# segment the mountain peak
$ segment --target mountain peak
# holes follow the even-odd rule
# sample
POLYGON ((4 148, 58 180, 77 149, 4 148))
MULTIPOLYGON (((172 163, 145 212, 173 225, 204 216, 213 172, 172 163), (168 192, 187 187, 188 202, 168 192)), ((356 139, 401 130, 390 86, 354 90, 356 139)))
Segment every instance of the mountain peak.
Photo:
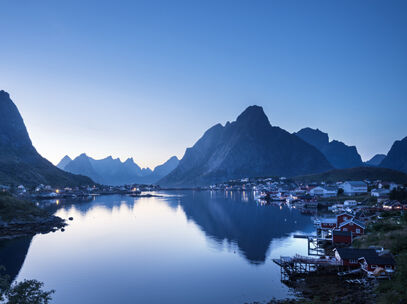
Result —
POLYGON ((64 170, 64 168, 73 160, 67 155, 65 155, 57 165, 58 168, 64 170))
POLYGON ((270 125, 270 123, 262 107, 260 106, 254 105, 247 108, 237 117, 236 122, 239 124, 243 124, 254 125, 252 124, 261 125, 270 125))
POLYGON ((3 90, 0 90, 0 97, 10 98, 10 97, 9 93, 3 90))

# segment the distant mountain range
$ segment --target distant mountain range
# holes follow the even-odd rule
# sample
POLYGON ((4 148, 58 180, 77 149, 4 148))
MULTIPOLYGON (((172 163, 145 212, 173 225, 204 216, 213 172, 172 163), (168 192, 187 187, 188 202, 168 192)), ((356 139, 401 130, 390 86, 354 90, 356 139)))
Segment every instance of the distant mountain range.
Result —
POLYGON ((300 138, 278 127, 271 125, 262 108, 258 106, 249 106, 235 121, 224 126, 218 124, 206 131, 193 147, 187 149, 177 168, 158 182, 162 186, 181 186, 204 185, 236 178, 262 176, 293 176, 327 171, 333 168, 326 158, 318 149, 304 141, 300 138))
POLYGON ((102 184, 111 185, 138 184, 151 184, 155 183, 160 179, 168 174, 177 167, 179 161, 177 157, 173 156, 163 164, 156 167, 152 170, 148 168, 141 168, 136 164, 132 158, 128 158, 126 161, 122 162, 117 158, 115 159, 110 156, 106 158, 98 160, 92 158, 83 153, 74 159, 72 160, 69 156, 65 156, 58 164, 57 167, 68 172, 85 175, 91 178, 98 183, 102 184))
POLYGON ((329 138, 328 134, 321 131, 317 129, 308 128, 304 128, 294 134, 315 147, 324 154, 327 159, 334 167, 339 169, 357 167, 362 166, 363 164, 361 157, 358 153, 355 146, 348 146, 342 142, 334 140, 329 142, 329 138))
POLYGON ((53 165, 39 154, 33 146, 28 134, 25 124, 17 108, 11 99, 8 93, 0 90, 0 184, 12 184, 17 185, 22 184, 26 186, 34 186, 39 184, 43 184, 55 186, 67 186, 90 185, 95 184, 89 177, 75 175, 61 170, 53 165))
POLYGON ((405 177, 398 176, 395 170, 407 173, 407 137, 394 143, 387 155, 377 155, 364 164, 356 148, 334 140, 330 142, 328 134, 316 129, 306 128, 292 134, 278 127, 271 125, 262 108, 258 106, 248 107, 233 123, 227 122, 224 126, 218 124, 209 129, 192 147, 187 149, 182 159, 171 157, 168 161, 152 170, 148 168, 141 169, 131 157, 123 162, 112 157, 96 160, 83 153, 73 160, 67 156, 62 159, 57 168, 39 154, 33 146, 22 118, 17 108, 6 91, 0 91, 0 184, 22 184, 29 186, 44 184, 59 186, 91 185, 95 182, 110 185, 133 184, 157 184, 175 187, 206 185, 245 177, 278 176, 294 177, 328 172, 326 176, 339 175, 344 179, 363 175, 388 178, 392 175, 401 180, 405 177), (390 169, 376 170, 371 166, 390 169), (364 166, 372 168, 367 170, 359 169, 364 166), (340 172, 331 169, 345 169, 340 172))
POLYGON ((379 166, 383 160, 386 156, 385 154, 377 154, 374 156, 369 160, 365 162, 365 165, 372 166, 379 166))

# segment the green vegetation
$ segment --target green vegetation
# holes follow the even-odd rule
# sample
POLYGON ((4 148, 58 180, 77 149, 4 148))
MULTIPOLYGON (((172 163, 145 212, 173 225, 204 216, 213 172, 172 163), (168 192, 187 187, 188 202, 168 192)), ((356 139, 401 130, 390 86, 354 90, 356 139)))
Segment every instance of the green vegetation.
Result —
POLYGON ((47 212, 42 209, 38 207, 32 202, 27 201, 19 199, 10 195, 9 193, 5 192, 0 192, 0 220, 6 221, 15 220, 28 220, 32 219, 36 217, 43 217, 47 215, 47 212))
POLYGON ((395 256, 397 264, 396 273, 393 279, 389 281, 381 281, 377 289, 378 299, 378 303, 407 303, 407 217, 407 213, 401 213, 398 211, 392 211, 390 212, 384 212, 381 219, 369 225, 367 234, 355 240, 353 244, 354 247, 365 248, 372 245, 378 245, 390 250, 395 256))
MULTIPOLYGON (((9 278, 5 275, 0 276, 0 303, 9 304, 47 304, 52 300, 51 295, 55 292, 54 290, 48 291, 43 291, 42 289, 44 284, 36 280, 25 280, 21 282, 16 282, 12 284, 9 283, 9 278)), ((1 270, 4 270, 4 267, 0 266, 1 270)))
POLYGON ((370 167, 359 167, 357 168, 343 169, 339 169, 333 170, 319 174, 315 174, 302 176, 293 178, 296 182, 324 182, 331 183, 343 181, 348 180, 362 180, 366 179, 373 180, 380 180, 391 181, 402 184, 407 184, 407 174, 394 170, 384 168, 370 167))
POLYGON ((404 189, 393 189, 390 193, 390 199, 393 200, 403 201, 407 200, 407 189, 403 188, 404 189))

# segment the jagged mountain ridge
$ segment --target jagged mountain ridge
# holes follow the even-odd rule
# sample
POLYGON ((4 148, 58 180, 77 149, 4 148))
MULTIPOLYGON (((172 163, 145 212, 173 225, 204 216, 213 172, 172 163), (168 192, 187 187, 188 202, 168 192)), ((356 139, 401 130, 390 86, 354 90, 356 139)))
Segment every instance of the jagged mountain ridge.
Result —
POLYGON ((206 185, 210 183, 220 182, 235 178, 262 176, 292 176, 322 172, 332 169, 325 156, 314 147, 299 138, 280 128, 271 125, 262 108, 258 106, 250 106, 233 123, 228 122, 225 126, 218 124, 206 131, 193 147, 187 149, 177 168, 168 175, 159 181, 159 185, 176 186, 189 186, 206 185))
POLYGON ((9 94, 1 89, 0 97, 0 184, 22 184, 26 186, 34 186, 40 184, 46 184, 56 186, 67 186, 90 185, 95 183, 87 177, 74 175, 61 170, 53 165, 39 154, 33 146, 23 120, 16 106, 10 98, 9 94))
MULTIPOLYGON (((170 159, 163 164, 156 167, 154 171, 149 168, 142 168, 134 162, 133 158, 129 158, 123 162, 118 158, 115 159, 111 156, 98 160, 88 156, 84 153, 69 162, 64 166, 64 170, 68 172, 80 174, 91 177, 91 178, 99 183, 109 185, 140 184, 152 184, 169 173, 177 166, 179 161, 176 156, 171 157, 170 159)), ((69 156, 65 156, 61 162, 65 159, 69 159, 69 156)))
POLYGON ((301 139, 314 146, 325 155, 325 156, 332 165, 334 167, 339 169, 357 167, 362 166, 363 164, 362 160, 355 146, 348 146, 342 142, 336 140, 330 141, 328 134, 323 132, 318 129, 304 128, 294 134, 301 138, 301 139))

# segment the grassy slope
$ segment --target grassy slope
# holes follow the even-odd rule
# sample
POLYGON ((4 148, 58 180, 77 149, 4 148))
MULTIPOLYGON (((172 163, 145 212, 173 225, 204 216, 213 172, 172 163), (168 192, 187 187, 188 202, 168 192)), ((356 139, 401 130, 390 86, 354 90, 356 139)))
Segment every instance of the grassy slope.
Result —
POLYGON ((0 191, 0 219, 4 221, 17 220, 28 220, 37 217, 43 217, 47 216, 47 212, 41 209, 31 202, 23 200, 13 197, 6 193, 0 191))
POLYGON ((378 245, 390 250, 395 255, 397 263, 396 273, 394 279, 387 281, 381 281, 377 289, 378 299, 377 303, 407 303, 407 220, 407 213, 405 213, 401 216, 399 216, 399 212, 385 212, 382 220, 377 220, 376 222, 369 225, 367 234, 354 241, 353 247, 366 248, 371 245, 378 245))
POLYGON ((358 168, 342 169, 337 169, 318 174, 299 176, 292 179, 299 182, 319 182, 323 181, 330 182, 335 182, 349 180, 365 180, 363 179, 375 180, 394 181, 394 182, 403 184, 407 184, 407 174, 397 171, 389 169, 384 168, 370 167, 356 167, 358 168))

